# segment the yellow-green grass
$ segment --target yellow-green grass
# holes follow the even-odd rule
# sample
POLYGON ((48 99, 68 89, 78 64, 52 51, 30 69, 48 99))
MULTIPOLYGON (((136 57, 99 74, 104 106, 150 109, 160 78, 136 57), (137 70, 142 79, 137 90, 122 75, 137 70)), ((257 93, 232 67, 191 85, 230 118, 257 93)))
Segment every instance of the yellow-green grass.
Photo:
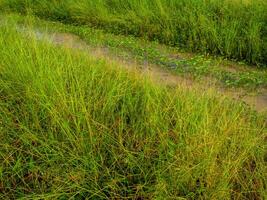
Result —
POLYGON ((24 13, 30 12, 38 16, 51 19, 79 25, 83 24, 104 29, 119 34, 130 34, 135 36, 147 38, 183 48, 187 50, 221 55, 227 58, 242 60, 255 64, 261 64, 266 65, 267 61, 267 4, 266 0, 179 0, 81 0, 77 1, 73 0, 60 0, 56 1, 48 0, 3 0, 0 4, 0 9, 18 11, 24 13))
POLYGON ((174 91, 155 85, 146 78, 140 77, 136 74, 118 69, 116 63, 110 63, 104 60, 97 60, 81 52, 61 48, 23 36, 14 29, 15 25, 10 22, 0 27, 0 198, 5 199, 124 199, 214 199, 264 199, 266 194, 266 131, 265 118, 251 111, 245 106, 224 98, 218 98, 212 91, 205 93, 178 88, 174 91))

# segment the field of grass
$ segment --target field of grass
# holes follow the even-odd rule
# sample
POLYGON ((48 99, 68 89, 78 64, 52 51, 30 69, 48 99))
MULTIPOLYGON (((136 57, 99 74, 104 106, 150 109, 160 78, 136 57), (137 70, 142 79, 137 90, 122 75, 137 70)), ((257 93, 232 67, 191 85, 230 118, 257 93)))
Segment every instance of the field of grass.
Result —
POLYGON ((199 54, 188 54, 175 48, 160 44, 157 42, 152 42, 142 39, 138 39, 131 36, 114 35, 105 31, 84 26, 78 26, 68 25, 58 22, 53 22, 41 19, 31 16, 24 16, 13 14, 1 16, 7 20, 10 18, 15 19, 20 26, 31 26, 38 33, 69 33, 77 35, 91 47, 94 48, 101 48, 106 50, 113 56, 131 62, 137 62, 141 65, 148 63, 159 66, 166 70, 173 72, 177 75, 182 76, 189 79, 198 80, 206 79, 208 77, 213 79, 222 87, 227 87, 242 88, 250 91, 262 88, 267 88, 267 69, 263 68, 258 68, 246 65, 241 62, 237 63, 233 62, 233 70, 229 70, 229 61, 222 57, 206 56, 199 54))
POLYGON ((266 118, 252 111, 244 105, 219 96, 213 91, 202 93, 197 89, 188 90, 181 86, 176 89, 169 89, 163 86, 158 86, 145 77, 141 77, 135 72, 121 70, 116 62, 109 62, 103 59, 95 59, 82 52, 52 45, 24 35, 17 31, 15 24, 9 20, 8 25, 2 20, 0 28, 0 199, 167 199, 266 199, 267 182, 266 171, 266 118))
POLYGON ((29 12, 43 18, 79 25, 86 25, 103 29, 110 32, 118 34, 123 34, 146 38, 192 51, 220 55, 232 59, 243 60, 252 64, 266 65, 267 61, 267 0, 172 0, 102 0, 81 0, 77 1, 73 0, 61 0, 57 1, 45 0, 2 0, 0 4, 0 9, 16 11, 23 13, 29 12))

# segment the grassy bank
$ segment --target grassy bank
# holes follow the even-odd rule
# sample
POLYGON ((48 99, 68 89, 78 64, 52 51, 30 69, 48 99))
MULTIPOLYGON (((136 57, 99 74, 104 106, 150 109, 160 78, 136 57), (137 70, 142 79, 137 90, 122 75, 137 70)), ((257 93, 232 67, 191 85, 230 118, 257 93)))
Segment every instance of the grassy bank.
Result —
POLYGON ((113 1, 101 0, 96 1, 84 0, 77 1, 71 0, 65 1, 33 0, 2 0, 1 10, 13 10, 25 13, 29 11, 37 16, 79 25, 87 25, 94 27, 101 28, 117 34, 124 34, 147 38, 159 41, 163 43, 180 47, 191 51, 209 53, 223 56, 227 58, 243 60, 253 64, 267 64, 267 14, 267 3, 263 0, 236 0, 232 1, 226 0, 211 0, 207 1, 199 0, 156 0, 152 3, 148 0, 138 1, 140 0, 111 0, 113 1))
POLYGON ((170 91, 164 87, 155 86, 152 82, 135 74, 117 69, 117 64, 91 58, 87 54, 53 46, 27 38, 14 29, 15 25, 10 22, 0 27, 0 197, 4 199, 12 198, 37 199, 67 199, 71 198, 80 199, 123 199, 157 199, 185 198, 192 199, 264 199, 266 195, 266 168, 264 139, 266 135, 264 118, 250 111, 244 106, 223 98, 216 97, 212 91, 204 94, 179 88, 175 91, 170 91))

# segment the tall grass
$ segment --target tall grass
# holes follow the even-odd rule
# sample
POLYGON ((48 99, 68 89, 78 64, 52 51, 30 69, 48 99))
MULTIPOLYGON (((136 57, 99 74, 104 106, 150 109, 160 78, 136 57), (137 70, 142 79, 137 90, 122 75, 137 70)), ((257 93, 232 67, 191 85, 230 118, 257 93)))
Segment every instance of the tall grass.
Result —
POLYGON ((193 51, 197 51, 225 56, 227 58, 243 60, 253 64, 267 64, 267 2, 264 0, 210 0, 206 1, 202 0, 123 0, 63 0, 58 1, 44 0, 3 0, 1 9, 9 9, 21 12, 28 12, 29 10, 38 16, 80 25, 83 24, 105 29, 114 33, 123 34, 131 34, 140 37, 144 37, 164 43, 184 48, 193 51))
POLYGON ((24 37, 14 29, 15 25, 11 24, 0 27, 0 198, 5 199, 21 198, 26 199, 136 199, 168 199, 180 197, 190 199, 264 199, 266 195, 266 168, 264 138, 266 134, 264 119, 240 105, 223 98, 216 98, 212 91, 204 94, 179 88, 175 92, 162 87, 156 86, 148 80, 139 77, 133 73, 116 69, 116 63, 109 63, 104 60, 96 60, 83 53, 53 46, 24 37))

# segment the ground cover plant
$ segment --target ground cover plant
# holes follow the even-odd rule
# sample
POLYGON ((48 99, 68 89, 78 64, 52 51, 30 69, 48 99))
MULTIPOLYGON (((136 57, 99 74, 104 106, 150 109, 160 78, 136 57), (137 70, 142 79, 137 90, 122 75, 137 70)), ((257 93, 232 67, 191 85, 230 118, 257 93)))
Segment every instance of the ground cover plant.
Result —
POLYGON ((31 199, 178 199, 266 199, 266 118, 252 111, 246 106, 222 97, 218 98, 213 90, 202 94, 197 90, 188 90, 182 87, 172 90, 156 85, 145 77, 141 77, 134 72, 120 70, 115 62, 111 63, 101 59, 95 59, 82 52, 55 46, 24 35, 16 29, 16 25, 10 21, 8 23, 2 22, 0 29, 0 197, 4 199, 12 198, 31 199))
POLYGON ((3 11, 8 9, 25 13, 29 12, 43 18, 79 25, 87 25, 93 27, 97 27, 113 33, 131 35, 156 40, 169 45, 172 45, 192 51, 208 53, 219 55, 233 59, 244 60, 249 63, 266 65, 267 61, 267 2, 264 0, 210 0, 206 1, 202 0, 123 0, 82 0, 78 1, 72 0, 62 0, 58 1, 44 0, 2 0, 1 7, 3 11))

